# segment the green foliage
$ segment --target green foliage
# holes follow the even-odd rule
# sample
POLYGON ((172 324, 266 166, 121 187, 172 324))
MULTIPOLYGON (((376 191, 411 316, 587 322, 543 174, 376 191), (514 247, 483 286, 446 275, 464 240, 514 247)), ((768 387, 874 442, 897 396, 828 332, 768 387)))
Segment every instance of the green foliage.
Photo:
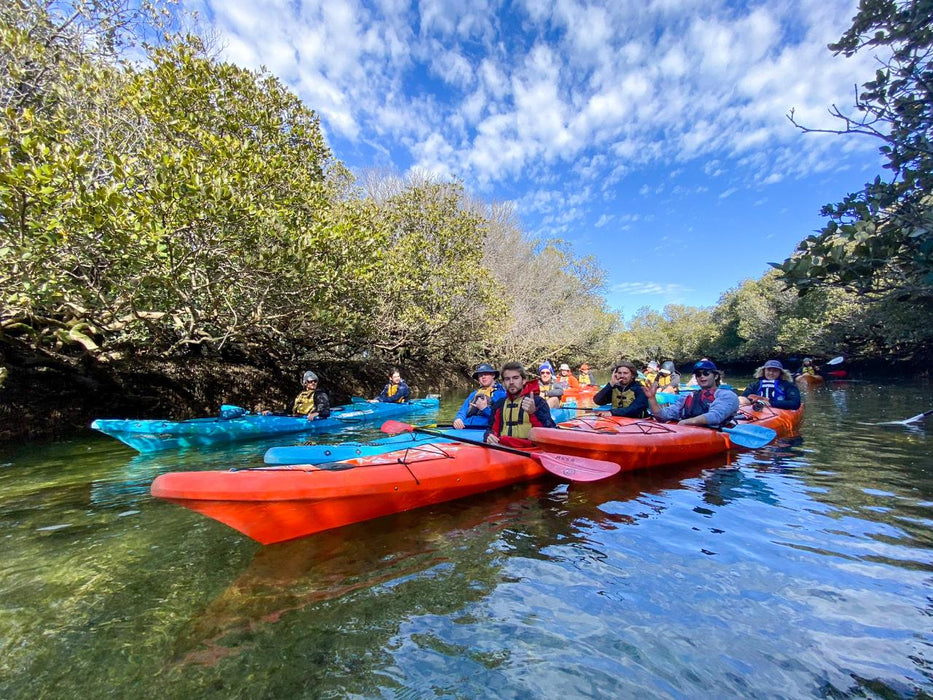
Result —
POLYGON ((872 80, 864 83, 855 100, 856 116, 846 115, 834 108, 833 113, 845 126, 837 132, 870 135, 883 141, 880 149, 892 178, 877 177, 859 192, 847 195, 841 203, 824 206, 822 214, 830 220, 823 229, 800 243, 794 255, 777 266, 802 294, 819 287, 839 287, 861 294, 884 294, 899 300, 933 298, 933 64, 933 0, 862 0, 851 27, 829 50, 849 56, 865 48, 880 50, 886 57, 872 80))

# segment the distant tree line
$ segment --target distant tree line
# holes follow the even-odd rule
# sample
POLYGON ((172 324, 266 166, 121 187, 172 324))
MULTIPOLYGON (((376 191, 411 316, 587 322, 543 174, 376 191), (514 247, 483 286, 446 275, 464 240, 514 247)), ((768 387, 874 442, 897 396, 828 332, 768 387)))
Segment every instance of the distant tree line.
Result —
POLYGON ((930 26, 916 23, 905 34, 903 13, 924 3, 862 2, 871 18, 857 21, 836 49, 848 53, 877 38, 878 23, 890 22, 891 63, 858 98, 892 128, 879 131, 896 177, 893 183, 876 182, 827 211, 831 223, 774 271, 726 293, 712 310, 672 305, 660 313, 642 309, 627 323, 603 301, 604 272, 593 257, 579 257, 564 241, 529 237, 509 204, 478 201, 458 182, 372 171, 354 175, 330 152, 317 116, 271 74, 242 69, 214 58, 202 38, 169 30, 165 8, 116 0, 16 1, 0 5, 0 345, 79 364, 140 356, 254 358, 283 363, 375 357, 386 362, 435 361, 469 366, 480 358, 555 359, 607 364, 617 357, 759 359, 778 353, 906 354, 931 346, 930 125, 930 26))

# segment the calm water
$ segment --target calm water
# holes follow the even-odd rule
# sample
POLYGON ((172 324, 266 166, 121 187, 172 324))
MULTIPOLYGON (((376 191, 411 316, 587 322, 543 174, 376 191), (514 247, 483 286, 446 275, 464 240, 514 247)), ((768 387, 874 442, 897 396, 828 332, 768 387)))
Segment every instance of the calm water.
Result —
MULTIPOLYGON (((802 438, 711 462, 572 485, 545 480, 263 548, 225 526, 148 496, 150 480, 167 470, 256 465, 268 444, 143 458, 108 438, 87 437, 64 443, 12 446, 0 451, 0 698, 144 697, 293 698, 394 697, 521 698, 634 697, 921 697, 933 691, 933 416, 916 428, 884 428, 863 423, 905 418, 933 407, 930 385, 885 387, 866 382, 838 384, 809 393, 802 438)), ((452 400, 440 412, 445 419, 457 408, 452 400)))

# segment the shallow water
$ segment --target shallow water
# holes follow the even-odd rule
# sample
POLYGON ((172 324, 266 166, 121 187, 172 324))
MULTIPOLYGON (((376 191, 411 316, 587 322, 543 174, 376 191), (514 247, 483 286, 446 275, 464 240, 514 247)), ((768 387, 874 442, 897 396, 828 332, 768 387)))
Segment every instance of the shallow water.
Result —
MULTIPOLYGON (((0 451, 0 697, 366 697, 551 698, 600 697, 915 697, 933 693, 933 455, 933 416, 914 428, 864 425, 908 417, 933 407, 931 386, 847 382, 809 392, 802 437, 711 461, 571 486, 547 479, 264 548, 219 523, 147 495, 152 478, 163 471, 257 465, 271 444, 295 444, 296 439, 144 457, 105 437, 82 437, 63 443, 10 446, 0 451)), ((444 402, 439 419, 450 418, 460 401, 444 402)))

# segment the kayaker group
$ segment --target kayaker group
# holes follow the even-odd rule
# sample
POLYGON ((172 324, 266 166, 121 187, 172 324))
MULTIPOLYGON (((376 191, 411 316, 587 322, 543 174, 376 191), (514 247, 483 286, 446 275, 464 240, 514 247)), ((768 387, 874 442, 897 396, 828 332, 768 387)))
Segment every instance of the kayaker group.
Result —
MULTIPOLYGON (((680 392, 680 375, 672 361, 648 361, 643 374, 630 360, 621 360, 611 367, 609 381, 592 396, 595 405, 607 405, 610 414, 617 417, 645 418, 650 415, 661 421, 717 428, 730 424, 742 406, 795 409, 800 406, 800 394, 788 370, 776 359, 769 360, 756 371, 755 379, 740 395, 722 386, 722 372, 712 360, 704 357, 692 367, 696 390, 680 392), (660 393, 678 393, 676 400, 659 403, 660 393)), ((588 363, 582 364, 576 377, 567 363, 560 364, 556 374, 550 361, 542 362, 533 375, 518 361, 504 363, 500 371, 488 362, 481 362, 471 375, 478 385, 465 399, 453 421, 453 428, 483 430, 486 443, 528 446, 531 427, 554 427, 551 410, 559 407, 566 394, 588 387, 596 388, 595 378, 588 363)), ((293 414, 307 416, 309 420, 327 417, 330 412, 328 395, 317 387, 318 379, 312 370, 303 375, 304 389, 294 401, 293 414)), ((398 369, 393 369, 380 395, 373 402, 407 402, 411 393, 398 369)))

